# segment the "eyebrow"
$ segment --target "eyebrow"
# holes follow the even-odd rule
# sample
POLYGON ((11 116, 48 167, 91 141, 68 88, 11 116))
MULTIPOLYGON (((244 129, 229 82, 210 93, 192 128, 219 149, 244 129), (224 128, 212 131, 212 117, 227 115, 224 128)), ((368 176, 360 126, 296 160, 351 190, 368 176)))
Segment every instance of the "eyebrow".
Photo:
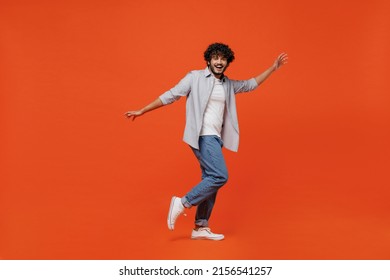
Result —
POLYGON ((226 55, 220 54, 213 54, 210 56, 214 58, 215 57, 219 58, 217 57, 221 57, 227 59, 225 56, 226 55))

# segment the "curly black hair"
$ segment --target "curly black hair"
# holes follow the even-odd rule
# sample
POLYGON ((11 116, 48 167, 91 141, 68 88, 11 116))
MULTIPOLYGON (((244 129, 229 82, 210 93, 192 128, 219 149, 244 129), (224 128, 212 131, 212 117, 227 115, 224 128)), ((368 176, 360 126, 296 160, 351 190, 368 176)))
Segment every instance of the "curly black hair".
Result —
POLYGON ((206 62, 207 63, 211 61, 212 56, 217 55, 221 55, 227 59, 227 63, 229 64, 235 59, 234 54, 234 53, 230 48, 228 45, 221 43, 214 43, 210 45, 209 45, 205 52, 204 53, 204 58, 206 62))

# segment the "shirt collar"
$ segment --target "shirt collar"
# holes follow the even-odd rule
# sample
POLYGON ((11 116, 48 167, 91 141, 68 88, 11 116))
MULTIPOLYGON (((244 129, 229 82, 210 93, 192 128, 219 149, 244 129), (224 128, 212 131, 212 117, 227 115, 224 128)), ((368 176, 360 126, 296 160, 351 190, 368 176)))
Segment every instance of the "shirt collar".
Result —
POLYGON ((211 74, 212 76, 212 74, 209 69, 209 67, 207 67, 206 66, 205 71, 204 73, 205 77, 209 77, 211 74))

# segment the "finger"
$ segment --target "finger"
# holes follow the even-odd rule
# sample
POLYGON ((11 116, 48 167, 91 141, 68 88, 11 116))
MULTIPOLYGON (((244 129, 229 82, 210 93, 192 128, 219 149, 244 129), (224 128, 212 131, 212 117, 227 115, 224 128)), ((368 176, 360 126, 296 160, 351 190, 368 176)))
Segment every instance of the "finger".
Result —
POLYGON ((136 113, 137 112, 131 111, 129 111, 124 114, 128 117, 130 117, 136 113))
POLYGON ((288 56, 286 55, 280 58, 281 63, 282 61, 283 63, 288 61, 288 56))
POLYGON ((283 53, 285 52, 281 53, 278 57, 279 59, 283 59, 283 58, 287 57, 287 53, 283 53))

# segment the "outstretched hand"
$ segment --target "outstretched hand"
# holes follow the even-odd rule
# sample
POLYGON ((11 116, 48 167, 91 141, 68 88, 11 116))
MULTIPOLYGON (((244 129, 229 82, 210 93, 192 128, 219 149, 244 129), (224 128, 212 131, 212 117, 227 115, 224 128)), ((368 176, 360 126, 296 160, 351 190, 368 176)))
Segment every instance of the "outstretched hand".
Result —
POLYGON ((132 120, 134 121, 136 118, 137 117, 142 115, 144 113, 141 111, 129 111, 125 113, 125 116, 128 118, 133 118, 132 120))
POLYGON ((276 70, 288 62, 288 57, 286 53, 281 53, 283 54, 280 54, 273 64, 274 70, 276 70))
POLYGON ((148 112, 163 106, 163 104, 160 98, 158 98, 152 102, 143 108, 143 109, 135 111, 129 111, 125 113, 125 116, 128 118, 133 118, 133 121, 138 117, 148 112))

